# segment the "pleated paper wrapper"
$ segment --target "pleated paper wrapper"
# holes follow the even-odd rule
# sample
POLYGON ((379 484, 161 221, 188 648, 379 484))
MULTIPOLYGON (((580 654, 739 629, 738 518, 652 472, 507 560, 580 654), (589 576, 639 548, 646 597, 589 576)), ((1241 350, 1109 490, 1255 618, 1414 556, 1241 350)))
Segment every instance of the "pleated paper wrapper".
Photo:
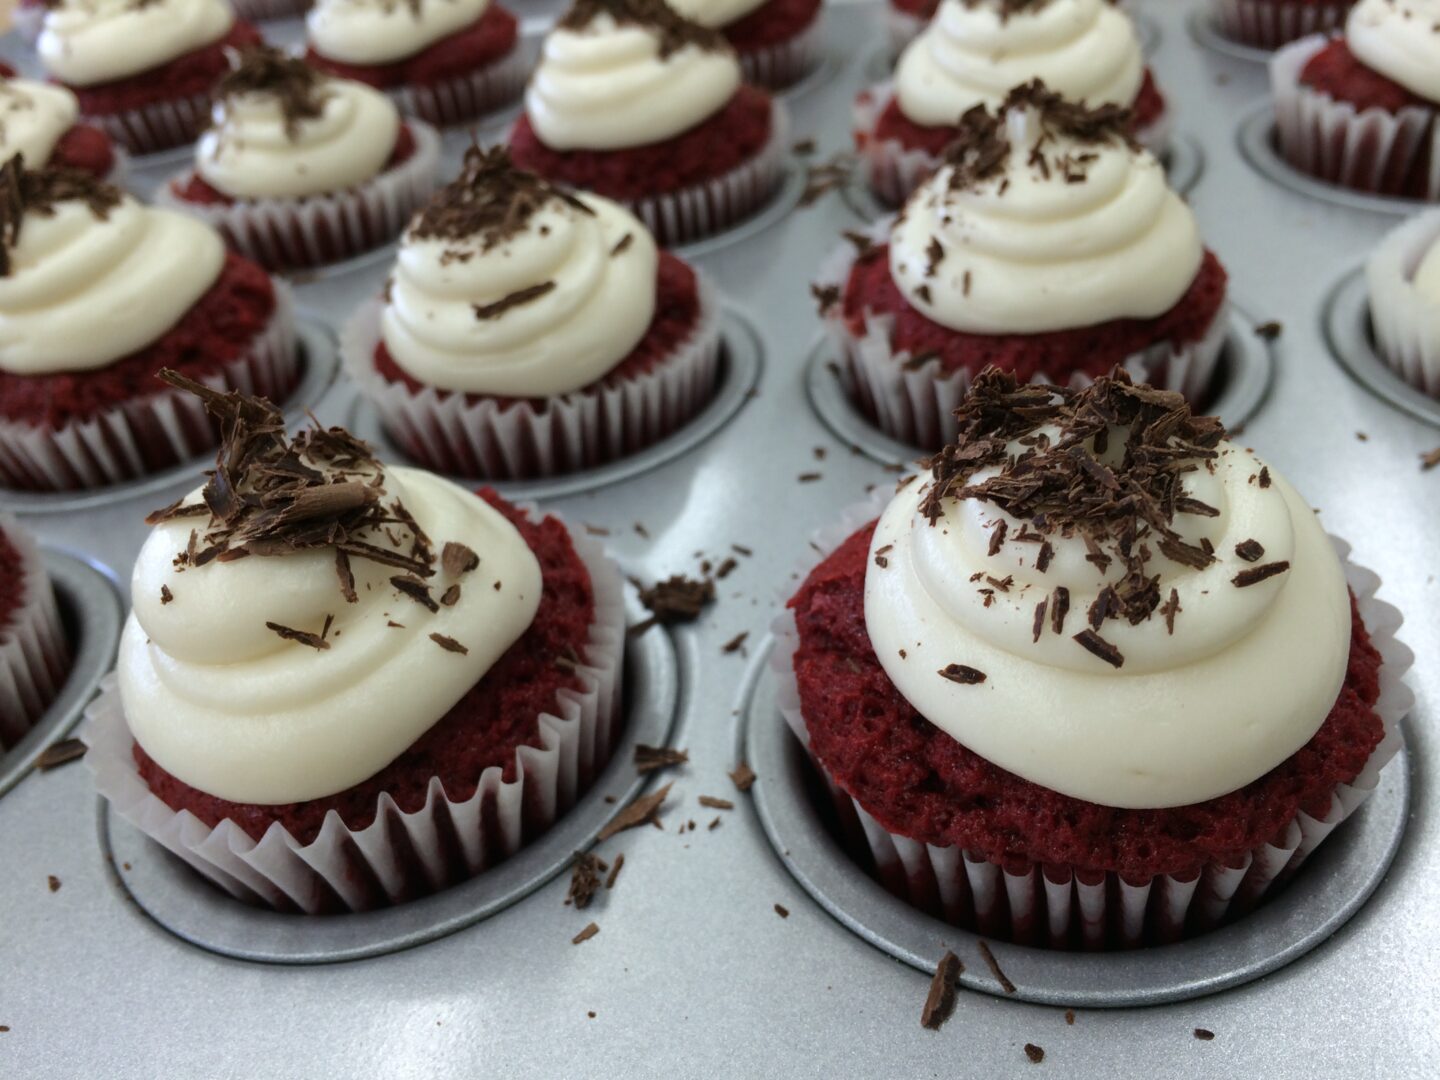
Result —
POLYGON ((783 90, 795 85, 817 68, 820 62, 823 44, 823 6, 814 21, 793 38, 759 49, 738 54, 745 82, 772 90, 783 90))
POLYGON ((388 89, 386 93, 404 114, 441 128, 473 123, 520 98, 532 66, 532 60, 519 41, 507 54, 470 72, 428 84, 411 84, 388 89))
POLYGON ((8 515, 0 513, 0 531, 20 556, 15 575, 20 580, 19 601, 0 636, 0 752, 14 745, 38 722, 63 685, 70 662, 70 652, 53 589, 40 551, 33 538, 8 515))
POLYGON ((1379 355, 1400 377, 1432 397, 1440 398, 1440 303, 1420 294, 1412 280, 1423 258, 1440 238, 1440 208, 1414 217, 1388 235, 1374 251, 1366 266, 1371 321, 1379 355))
POLYGON ((1327 33, 1343 25, 1353 0, 1329 3, 1305 3, 1298 0, 1213 0, 1214 15, 1219 32, 1228 39, 1260 49, 1276 49, 1300 38, 1319 33, 1327 33))

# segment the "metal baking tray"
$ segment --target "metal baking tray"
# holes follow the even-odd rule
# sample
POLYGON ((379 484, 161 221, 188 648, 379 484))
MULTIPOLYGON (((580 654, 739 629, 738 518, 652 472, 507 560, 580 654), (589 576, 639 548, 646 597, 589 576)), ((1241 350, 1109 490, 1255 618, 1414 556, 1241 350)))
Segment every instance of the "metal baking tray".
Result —
MULTIPOLYGON (((1379 793, 1268 907, 1160 962, 1148 955, 1065 957, 994 945, 1017 994, 962 993, 956 1014, 939 1034, 920 1029, 919 1016, 942 941, 967 960, 967 990, 993 990, 965 935, 911 913, 847 862, 817 822, 796 748, 764 701, 767 629, 812 534, 908 460, 907 449, 874 441, 826 371, 808 282, 858 212, 838 191, 688 254, 721 284, 733 345, 722 398, 680 441, 601 476, 512 490, 598 529, 629 575, 646 582, 736 557, 700 622, 638 638, 634 647, 674 655, 673 663, 632 654, 631 716, 674 710, 667 741, 690 752, 689 766, 640 781, 618 760, 595 792, 618 795, 674 781, 659 829, 630 829, 593 849, 604 859, 625 853, 624 874, 584 912, 568 906, 553 844, 535 866, 502 865, 495 878, 379 919, 311 930, 307 919, 234 910, 100 810, 83 765, 28 771, 0 799, 0 943, 0 1075, 23 1077, 470 1075, 1008 1076, 1030 1068, 1026 1043, 1045 1049, 1043 1066, 1067 1076, 1429 1076, 1440 1047, 1440 844, 1427 781, 1440 760, 1432 729, 1440 688, 1434 537, 1440 534, 1440 473, 1422 473, 1419 457, 1440 444, 1437 428, 1331 355, 1364 339, 1364 301, 1336 288, 1407 208, 1282 185, 1246 157, 1248 123, 1268 139, 1265 66, 1197 43, 1208 0, 1131 0, 1151 38, 1150 59, 1202 169, 1188 195, 1249 324, 1281 323, 1268 347, 1240 327, 1220 407, 1261 454, 1296 483, 1410 619, 1399 636, 1421 657, 1408 679, 1419 700, 1379 793), (727 774, 748 754, 761 775, 749 794, 738 793, 727 774), (700 794, 734 801, 731 811, 701 807, 700 794), (602 932, 577 946, 571 940, 592 919, 602 932)), ((796 173, 848 149, 850 98, 866 81, 884 26, 878 4, 829 4, 825 71, 787 97, 796 138, 816 142, 796 173)), ((155 490, 37 505, 0 493, 51 550, 71 552, 113 579, 123 597, 147 511, 189 480, 179 477, 155 490)), ((300 309, 333 328, 382 284, 388 259, 382 254, 295 283, 300 309)), ((319 418, 377 433, 342 374, 318 400, 319 418)), ((559 843, 585 845, 604 809, 581 806, 556 829, 559 843)), ((532 38, 558 3, 520 5, 532 38)), ((179 168, 175 159, 134 170, 140 188, 179 168)), ((294 20, 265 27, 282 44, 299 40, 294 20)), ((4 39, 0 54, 29 66, 20 42, 4 39)), ((468 136, 449 135, 446 160, 456 164, 468 136)), ((505 117, 479 130, 497 138, 505 117)))

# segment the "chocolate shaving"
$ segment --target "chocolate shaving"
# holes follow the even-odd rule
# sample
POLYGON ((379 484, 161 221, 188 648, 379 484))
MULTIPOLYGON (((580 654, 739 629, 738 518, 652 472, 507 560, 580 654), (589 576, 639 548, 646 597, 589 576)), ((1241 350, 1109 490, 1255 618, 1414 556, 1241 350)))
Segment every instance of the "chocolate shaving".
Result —
POLYGON ((603 887, 607 890, 613 889, 616 882, 625 862, 625 855, 622 853, 618 853, 606 879, 603 887))
POLYGON ((628 232, 611 248, 611 257, 617 257, 625 252, 633 243, 633 233, 628 232))
POLYGON ((726 810, 734 810, 734 803, 725 799, 707 795, 700 795, 697 799, 700 805, 713 809, 726 810))
POLYGON ((328 650, 330 646, 323 636, 309 632, 297 630, 272 621, 266 621, 265 626, 283 639, 307 646, 320 651, 328 650))
POLYGON ((1246 539, 1235 546, 1235 555, 1246 562, 1253 563, 1258 561, 1264 554, 1264 547, 1253 539, 1246 539))
POLYGON ((743 631, 722 645, 721 652, 727 655, 733 654, 742 650, 749 635, 749 631, 743 631))
POLYGON ((747 762, 741 761, 734 770, 728 774, 737 789, 742 793, 749 792, 756 779, 756 774, 747 762))
POLYGON ((644 825, 656 820, 657 813, 667 797, 672 785, 668 784, 651 794, 638 798, 622 810, 599 831, 598 840, 604 841, 622 831, 644 825))
POLYGON ((1037 1045, 1032 1043, 1026 1043, 1024 1046, 1024 1052, 1030 1062, 1034 1064, 1039 1064, 1043 1062, 1045 1057, 1045 1051, 1037 1045))
POLYGON ((428 635, 430 639, 446 651, 463 655, 468 655, 468 648, 453 638, 439 633, 432 632, 428 635))
POLYGON ((731 52, 724 34, 689 21, 678 14, 662 0, 576 0, 555 24, 559 29, 582 30, 601 15, 609 15, 617 25, 638 26, 654 33, 659 38, 659 56, 662 61, 675 52, 688 46, 711 52, 731 52))
POLYGON ((779 903, 775 903, 772 908, 776 914, 783 919, 788 919, 790 913, 788 909, 779 903))
POLYGON ((0 277, 10 276, 11 254, 19 242, 23 220, 27 212, 50 218, 60 203, 72 201, 84 203, 95 218, 104 221, 125 196, 120 189, 102 182, 91 171, 54 164, 37 170, 26 169, 22 154, 17 153, 0 167, 0 277))
POLYGON ((1201 1041, 1212 1041, 1215 1037, 1214 1032, 1203 1028, 1195 1028, 1193 1032, 1194 1038, 1201 1041))
POLYGON ((1001 519, 991 533, 988 548, 988 556, 993 557, 999 553, 1005 541, 1008 528, 1007 523, 1001 519))
POLYGON ((439 604, 445 607, 452 607, 459 602, 462 593, 461 586, 457 583, 450 585, 440 597, 439 604))
POLYGON ((441 560, 442 569, 449 577, 459 577, 477 568, 480 562, 479 555, 462 543, 448 540, 442 549, 441 560))
POLYGON ((432 613, 438 612, 439 606, 430 594, 429 586, 417 577, 406 575, 396 575, 389 579, 390 584, 402 594, 420 604, 432 613))
POLYGON ((302 60, 273 47, 257 45, 243 48, 238 54, 233 69, 216 84, 213 96, 227 109, 232 99, 245 95, 261 95, 275 98, 280 105, 286 137, 292 142, 298 139, 301 121, 320 117, 331 94, 322 75, 302 60))
POLYGON ((537 284, 526 287, 511 293, 492 303, 481 305, 472 305, 476 319, 485 320, 496 318, 512 308, 526 304, 546 295, 556 288, 556 281, 548 280, 537 284))
POLYGON ((592 938, 598 934, 600 929, 595 922, 591 922, 572 938, 572 945, 578 945, 592 938))
POLYGON ((1015 993, 1017 989, 1015 985, 1003 972, 987 943, 982 940, 977 942, 977 947, 992 975, 1000 986, 1005 994, 1009 995, 1015 993))
POLYGON ((162 585, 160 591, 160 600, 162 605, 166 605, 172 602, 174 598, 172 592, 167 585, 162 585))
POLYGON ((1165 622, 1168 634, 1173 636, 1175 618, 1182 610, 1177 589, 1172 588, 1168 599, 1160 610, 1165 622))
POLYGON ((952 952, 947 950, 937 965, 936 970, 928 991, 921 1018, 922 1027, 929 1030, 939 1030, 952 1014, 957 1000, 957 982, 964 969, 960 959, 952 952))
POLYGON ((1270 473, 1267 466, 1262 468, 1259 474, 1258 482, 1260 489, 1268 489, 1272 482, 1270 473))
POLYGON ((634 764, 638 773, 644 774, 672 767, 677 767, 688 763, 689 759, 687 750, 665 747, 656 747, 637 743, 634 753, 634 764))
POLYGON ((1291 564, 1287 561, 1277 561, 1241 571, 1231 579, 1234 586, 1241 588, 1252 586, 1289 570, 1291 564))
POLYGON ((1421 471, 1428 471, 1440 465, 1440 447, 1437 448, 1421 455, 1421 471))
POLYGON ((652 615, 650 622, 667 626, 693 621, 699 618, 704 608, 715 599, 715 589, 713 581, 690 579, 678 574, 639 592, 639 598, 642 604, 652 615))
POLYGON ((575 852, 572 868, 572 875, 565 902, 580 910, 586 908, 600 888, 602 883, 600 875, 608 868, 595 854, 575 852))
POLYGON ((87 748, 85 743, 77 738, 67 738, 49 746, 36 758, 35 765, 40 771, 47 771, 79 759, 85 755, 87 748))
POLYGON ((1117 669, 1123 666, 1124 657, 1114 645, 1103 638, 1093 629, 1087 629, 1071 638, 1101 660, 1117 669))
POLYGON ((1283 330, 1282 324, 1277 321, 1269 321, 1255 327, 1255 334, 1267 342, 1276 340, 1281 334, 1283 330))
POLYGON ((976 685, 984 683, 988 678, 984 673, 972 667, 956 663, 952 663, 937 672, 941 677, 953 682, 963 685, 976 685))

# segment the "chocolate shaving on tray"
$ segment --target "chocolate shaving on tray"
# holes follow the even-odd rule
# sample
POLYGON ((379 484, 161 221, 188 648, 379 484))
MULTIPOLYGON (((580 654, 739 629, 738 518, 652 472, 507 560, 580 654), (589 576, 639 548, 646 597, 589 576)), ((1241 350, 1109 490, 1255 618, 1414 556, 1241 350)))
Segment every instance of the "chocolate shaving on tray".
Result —
POLYGON ((644 607, 651 613, 652 618, 649 622, 667 626, 696 620, 715 597, 715 587, 712 581, 705 579, 690 579, 678 574, 639 591, 639 598, 644 607))
POLYGON ((327 88, 324 76, 300 59, 269 46, 249 46, 240 51, 235 67, 216 84, 214 94, 224 109, 230 99, 250 93, 275 97, 281 109, 286 137, 292 141, 297 140, 301 121, 320 117, 331 94, 327 88))
POLYGON ((639 26, 655 33, 659 39, 659 56, 661 60, 690 45, 705 51, 730 51, 730 46, 721 32, 703 27, 680 16, 662 0, 576 0, 556 24, 559 29, 582 30, 600 15, 608 14, 617 24, 639 26))
POLYGON ((601 931, 597 923, 591 922, 572 938, 572 944, 577 945, 587 941, 597 935, 601 931))
POLYGON ((923 1027, 930 1030, 939 1030, 953 1012, 957 998, 957 982, 964 969, 963 964, 953 952, 947 950, 937 965, 922 1012, 921 1021, 923 1027))
POLYGON ((649 795, 643 796, 628 805, 600 830, 597 840, 604 841, 622 831, 646 824, 656 819, 656 815, 668 795, 672 785, 668 784, 649 795))
POLYGON ((1005 994, 1009 995, 1015 993, 1017 989, 1014 983, 1008 978, 1000 967, 987 942, 982 940, 977 942, 977 946, 985 963, 1005 994))
POLYGON ((124 195, 120 189, 103 182, 86 170, 55 165, 35 170, 25 168, 23 155, 17 153, 0 167, 0 277, 8 276, 11 270, 10 257, 19 240, 24 216, 29 212, 48 217, 53 215, 59 203, 73 201, 84 203, 96 219, 107 220, 110 211, 119 205, 124 195))
POLYGON ((724 810, 734 810, 734 803, 725 799, 707 795, 700 795, 697 799, 700 805, 713 809, 724 810))
POLYGON ((634 761, 637 772, 642 774, 687 764, 689 760, 688 752, 682 749, 666 747, 656 747, 637 743, 634 753, 634 761))
POLYGON ((87 749, 86 744, 78 738, 68 738, 48 746, 37 758, 34 765, 41 771, 48 771, 83 757, 87 749))
POLYGON ((734 770, 728 774, 739 791, 748 792, 756 780, 756 774, 747 762, 741 761, 734 770))
POLYGON ((565 902, 572 905, 577 909, 585 909, 602 886, 601 874, 609 868, 598 856, 591 853, 575 852, 572 867, 572 874, 565 902))
POLYGON ((604 887, 607 891, 613 889, 625 862, 625 854, 619 853, 615 856, 615 860, 604 883, 604 887))

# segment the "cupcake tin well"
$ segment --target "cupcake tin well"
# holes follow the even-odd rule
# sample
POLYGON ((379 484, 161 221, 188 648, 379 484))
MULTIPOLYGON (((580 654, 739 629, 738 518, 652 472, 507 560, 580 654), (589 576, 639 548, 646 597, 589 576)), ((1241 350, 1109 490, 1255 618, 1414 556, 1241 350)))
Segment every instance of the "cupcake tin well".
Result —
MULTIPOLYGON (((106 821, 83 764, 28 771, 0 799, 1 1074, 30 1077, 433 1075, 598 1076, 1007 1076, 1048 1069, 1064 1076, 1429 1076, 1440 1048, 1440 838, 1428 780, 1440 764, 1433 726, 1440 685, 1435 536, 1440 535, 1440 471, 1422 472, 1420 456, 1440 446, 1437 428, 1363 387, 1329 356, 1326 298, 1398 220, 1354 201, 1325 201, 1262 176, 1242 152, 1244 124, 1268 127, 1265 66, 1199 46, 1188 25, 1207 0, 1133 0, 1156 34, 1150 60, 1176 114, 1176 133, 1204 157, 1190 200, 1250 324, 1280 324, 1270 343, 1237 326, 1234 346, 1248 361, 1232 366, 1219 406, 1254 448, 1303 492, 1408 618, 1398 637, 1420 657, 1407 680, 1419 700, 1406 725, 1406 750, 1388 766, 1379 792, 1268 907, 1178 954, 1064 956, 993 945, 1018 994, 962 993, 954 1016, 940 1033, 922 1030, 919 1017, 942 942, 966 962, 966 988, 983 989, 989 974, 970 937, 930 922, 886 895, 833 847, 810 802, 801 755, 762 692, 768 629, 811 537, 915 456, 870 440, 816 352, 821 332, 808 284, 856 213, 837 191, 690 256, 718 282, 749 350, 721 389, 726 406, 675 437, 682 444, 594 482, 520 491, 596 531, 630 576, 646 583, 736 559, 699 622, 641 636, 631 648, 675 653, 673 664, 632 656, 631 704, 660 714, 674 700, 668 743, 689 751, 690 765, 639 780, 623 759, 557 828, 538 868, 516 860, 425 905, 333 922, 230 909, 154 847, 106 821), (631 829, 591 849, 608 861, 625 854, 624 872, 583 911, 565 905, 564 845, 583 846, 618 798, 673 782, 659 828, 631 829), (746 795, 727 776, 746 755, 760 776, 746 795), (734 802, 732 811, 700 805, 701 794, 734 802), (601 932, 576 946, 571 940, 592 920, 601 932), (1025 1045, 1044 1048, 1044 1063, 1031 1066, 1025 1045)), ((848 150, 850 103, 885 32, 880 4, 828 4, 827 78, 787 96, 794 140, 815 140, 798 171, 848 150)), ((148 512, 199 479, 104 499, 45 505, 0 492, 46 546, 107 569, 123 597, 148 512)), ((332 329, 384 283, 387 257, 295 281, 299 309, 332 329)), ((341 375, 317 401, 326 423, 352 423, 355 392, 341 375)), ((140 190, 179 167, 139 160, 131 175, 140 190)), ((559 4, 546 0, 516 6, 536 31, 559 4)), ((87 619, 116 605, 102 588, 76 610, 87 619)), ((469 136, 448 134, 444 169, 452 175, 469 136)), ((273 41, 298 41, 298 20, 265 24, 273 41)), ((30 68, 25 45, 12 35, 0 54, 30 68)))

